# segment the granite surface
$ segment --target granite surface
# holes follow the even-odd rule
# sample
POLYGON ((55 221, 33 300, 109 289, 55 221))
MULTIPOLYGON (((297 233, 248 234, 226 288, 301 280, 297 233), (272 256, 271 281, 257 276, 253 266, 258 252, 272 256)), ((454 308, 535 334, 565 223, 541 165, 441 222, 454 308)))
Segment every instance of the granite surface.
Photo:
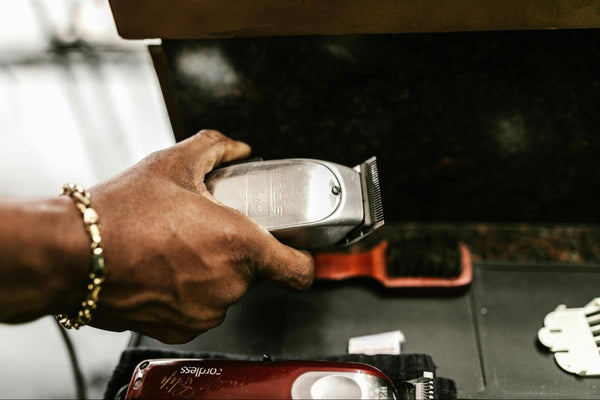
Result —
POLYGON ((599 223, 600 211, 597 200, 600 192, 600 111, 600 30, 538 31, 250 38, 163 42, 168 80, 162 79, 172 96, 170 114, 179 120, 175 123, 178 140, 209 126, 252 144, 255 154, 267 159, 289 157, 315 157, 353 166, 374 154, 378 157, 386 219, 397 221, 468 221, 562 223, 599 223))
POLYGON ((600 263, 600 156, 600 111, 600 30, 534 31, 252 38, 176 41, 162 41, 163 64, 156 65, 177 137, 179 141, 202 128, 214 128, 253 145, 254 154, 267 159, 290 157, 319 158, 352 166, 375 154, 378 158, 385 217, 399 244, 417 254, 444 254, 459 238, 469 246, 476 261, 600 263))
POLYGON ((374 247, 383 240, 387 240, 389 245, 387 251, 387 273, 391 276, 441 276, 450 277, 459 275, 462 270, 458 250, 458 243, 465 243, 470 251, 472 261, 476 263, 503 263, 515 265, 564 266, 579 266, 594 267, 597 272, 600 265, 600 226, 588 224, 538 224, 516 223, 411 223, 390 221, 381 229, 350 248, 339 248, 334 251, 349 253, 366 251, 374 247))
POLYGON ((600 266, 600 225, 574 225, 510 223, 459 223, 448 224, 434 223, 430 224, 414 223, 391 223, 384 229, 388 232, 378 233, 368 241, 380 240, 384 237, 391 237, 395 243, 409 242, 396 247, 409 250, 420 259, 432 258, 431 253, 440 257, 444 255, 452 248, 454 243, 461 242, 466 244, 470 250, 473 262, 505 262, 525 265, 546 264, 600 266), (414 249, 409 248, 411 242, 418 244, 414 249))

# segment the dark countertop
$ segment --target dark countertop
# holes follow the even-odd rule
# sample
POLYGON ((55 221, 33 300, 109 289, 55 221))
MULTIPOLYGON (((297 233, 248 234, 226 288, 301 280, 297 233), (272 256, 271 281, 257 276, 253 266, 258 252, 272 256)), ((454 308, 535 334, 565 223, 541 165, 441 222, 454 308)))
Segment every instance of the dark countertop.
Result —
POLYGON ((162 42, 166 63, 157 63, 178 140, 188 136, 203 128, 215 128, 253 145, 254 154, 265 158, 304 157, 320 158, 353 166, 373 155, 378 157, 386 218, 391 221, 448 222, 469 221, 557 223, 600 223, 600 207, 596 206, 600 185, 600 146, 598 102, 600 90, 600 30, 535 31, 251 38, 162 42))
POLYGON ((539 264, 475 263, 473 284, 469 290, 453 294, 426 295, 416 292, 383 292, 374 286, 355 281, 316 286, 307 293, 299 295, 267 282, 252 289, 242 301, 231 308, 224 323, 185 345, 168 346, 147 338, 142 342, 142 346, 257 355, 269 354, 287 357, 304 356, 338 355, 346 352, 348 339, 352 337, 401 329, 407 341, 402 347, 403 353, 423 353, 431 355, 437 366, 437 376, 452 378, 456 383, 459 399, 597 399, 600 391, 600 378, 580 378, 563 371, 556 365, 552 354, 537 343, 537 332, 543 325, 544 317, 561 303, 572 307, 583 307, 597 295, 600 284, 600 267, 569 267, 539 264))
POLYGON ((515 264, 557 263, 563 265, 600 265, 600 224, 538 224, 516 223, 403 223, 391 222, 383 229, 389 231, 374 234, 372 238, 367 238, 366 242, 376 242, 389 235, 390 230, 400 238, 395 241, 414 238, 438 238, 437 242, 421 240, 422 245, 431 245, 429 250, 442 249, 458 241, 468 244, 474 262, 507 262, 515 264))

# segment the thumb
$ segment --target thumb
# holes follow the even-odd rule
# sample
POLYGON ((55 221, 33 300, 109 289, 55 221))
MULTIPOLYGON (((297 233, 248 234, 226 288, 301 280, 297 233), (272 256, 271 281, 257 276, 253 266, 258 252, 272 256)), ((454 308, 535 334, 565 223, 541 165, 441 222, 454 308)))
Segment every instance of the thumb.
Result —
POLYGON ((315 266, 313 258, 309 252, 297 250, 283 244, 270 234, 266 234, 267 239, 263 243, 261 251, 261 256, 262 262, 257 267, 256 273, 260 276, 283 284, 291 289, 301 291, 307 290, 311 287, 314 277, 314 270, 315 266))

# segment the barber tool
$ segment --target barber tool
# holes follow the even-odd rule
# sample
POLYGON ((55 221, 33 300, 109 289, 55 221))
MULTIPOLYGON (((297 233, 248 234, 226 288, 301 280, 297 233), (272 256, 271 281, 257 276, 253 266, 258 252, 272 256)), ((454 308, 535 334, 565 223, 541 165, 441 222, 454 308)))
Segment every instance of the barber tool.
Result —
POLYGON ((310 361, 247 361, 212 359, 151 359, 138 364, 132 376, 125 399, 214 399, 397 399, 398 395, 392 381, 378 369, 367 364, 346 362, 310 361))
POLYGON ((581 376, 600 376, 600 296, 581 308, 568 308, 564 305, 560 305, 546 316, 544 320, 544 326, 538 331, 538 338, 542 344, 549 348, 554 354, 557 364, 566 371, 581 376))
POLYGON ((315 254, 315 280, 334 281, 358 278, 368 278, 376 280, 386 288, 420 288, 443 289, 457 289, 467 286, 472 280, 472 267, 471 254, 466 244, 462 243, 458 235, 448 231, 413 228, 391 224, 387 226, 371 238, 380 240, 370 247, 343 252, 341 249, 322 252, 315 254))
POLYGON ((433 373, 429 371, 424 371, 421 377, 407 381, 407 387, 405 391, 404 398, 408 399, 423 400, 432 400, 435 398, 434 377, 433 373))
POLYGON ((297 248, 312 249, 334 245, 343 246, 357 242, 384 224, 383 212, 376 159, 372 158, 352 168, 330 162, 312 159, 289 159, 248 162, 232 165, 217 169, 208 174, 205 181, 207 189, 219 201, 243 213, 263 226, 282 241, 297 248))

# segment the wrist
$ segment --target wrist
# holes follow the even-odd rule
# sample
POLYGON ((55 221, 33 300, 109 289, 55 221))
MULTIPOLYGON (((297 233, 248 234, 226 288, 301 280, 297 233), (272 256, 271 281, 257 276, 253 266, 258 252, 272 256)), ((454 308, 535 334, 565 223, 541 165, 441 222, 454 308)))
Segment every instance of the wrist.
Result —
POLYGON ((90 252, 89 238, 84 226, 81 216, 74 203, 68 196, 61 196, 49 200, 44 216, 53 227, 47 248, 47 254, 50 286, 49 291, 49 307, 46 311, 47 314, 69 313, 76 312, 85 296, 89 271, 91 253, 90 252))
POLYGON ((89 266, 89 255, 86 234, 77 210, 69 199, 56 197, 43 199, 21 200, 0 200, 0 246, 2 250, 0 256, 0 285, 3 295, 0 301, 0 320, 10 322, 23 322, 35 319, 45 315, 76 309, 81 298, 85 293, 85 284, 89 266))

